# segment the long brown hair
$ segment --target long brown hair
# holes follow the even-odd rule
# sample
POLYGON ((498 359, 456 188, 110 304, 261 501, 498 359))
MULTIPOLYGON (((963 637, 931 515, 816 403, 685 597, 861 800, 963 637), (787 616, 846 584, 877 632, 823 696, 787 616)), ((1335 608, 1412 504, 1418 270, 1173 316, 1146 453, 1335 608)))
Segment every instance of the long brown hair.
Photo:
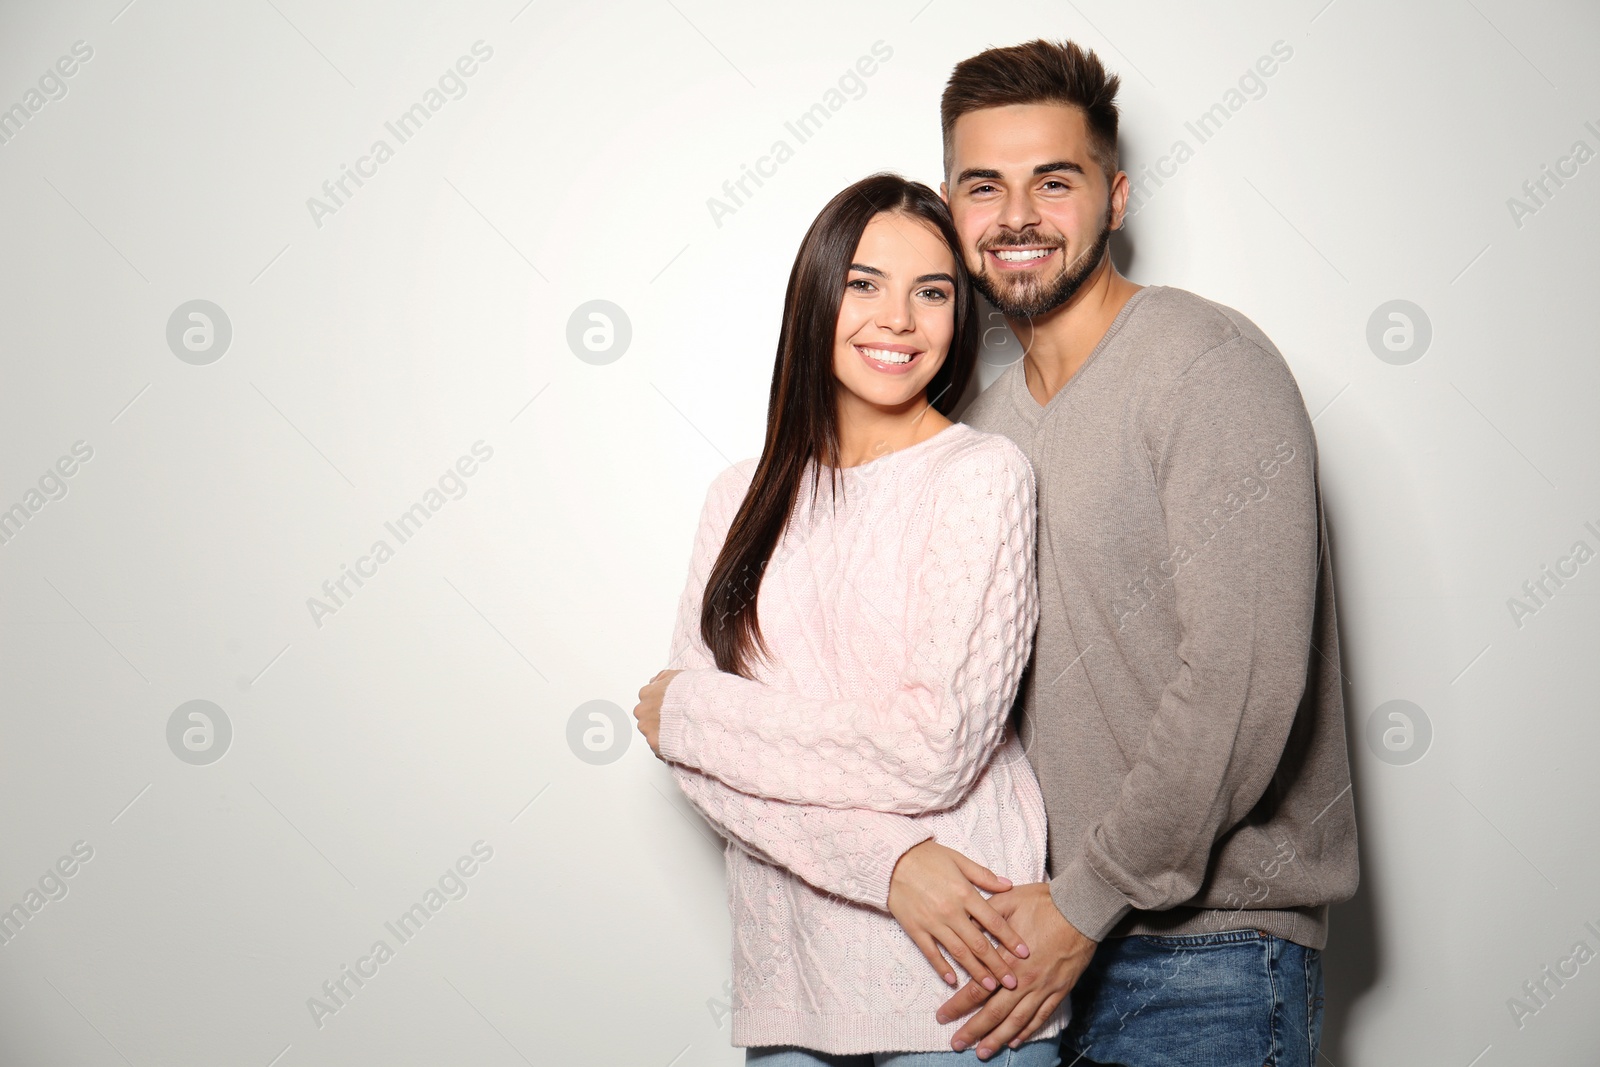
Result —
POLYGON ((749 659, 757 646, 764 659, 770 652, 761 634, 755 606, 762 576, 790 516, 809 462, 828 465, 834 495, 838 493, 839 460, 837 380, 832 369, 837 323, 849 269, 867 224, 879 213, 900 213, 928 223, 945 239, 957 264, 954 332, 948 354, 925 391, 933 408, 946 416, 963 394, 975 364, 979 333, 973 289, 963 268, 960 241, 944 202, 927 186, 890 173, 877 173, 845 189, 824 207, 804 236, 789 278, 771 386, 763 452, 746 495, 731 523, 726 540, 708 577, 700 621, 701 635, 719 670, 750 677, 749 659))

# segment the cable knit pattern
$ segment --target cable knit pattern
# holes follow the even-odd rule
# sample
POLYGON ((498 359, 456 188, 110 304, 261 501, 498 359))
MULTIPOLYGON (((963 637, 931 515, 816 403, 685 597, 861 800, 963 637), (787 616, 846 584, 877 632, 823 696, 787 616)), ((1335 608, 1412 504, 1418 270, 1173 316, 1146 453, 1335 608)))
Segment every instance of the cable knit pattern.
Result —
MULTIPOLYGON (((674 633, 671 667, 682 669, 666 690, 661 711, 660 749, 684 795, 725 837, 734 944, 733 1044, 741 1046, 792 1044, 830 1053, 946 1050, 960 1023, 936 1024, 933 1014, 950 992, 885 908, 890 875, 902 852, 930 836, 1019 883, 1043 880, 1046 836, 1042 796, 1019 742, 1006 725, 1039 616, 1034 561, 1036 511, 1032 468, 1010 439, 957 423, 920 443, 846 470, 836 505, 825 477, 814 502, 810 492, 817 465, 810 466, 788 525, 758 586, 757 611, 772 660, 756 660, 753 680, 718 671, 698 632, 705 582, 753 476, 756 459, 722 471, 708 491, 674 633)), ((1065 1002, 1037 1037, 1058 1034, 1069 1010, 1065 1002)))

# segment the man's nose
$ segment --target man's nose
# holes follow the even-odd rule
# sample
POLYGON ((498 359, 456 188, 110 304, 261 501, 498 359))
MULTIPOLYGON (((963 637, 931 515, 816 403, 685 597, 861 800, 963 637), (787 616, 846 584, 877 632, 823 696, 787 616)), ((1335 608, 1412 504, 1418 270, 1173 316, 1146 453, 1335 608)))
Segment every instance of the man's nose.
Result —
POLYGON ((1004 227, 1015 230, 1023 230, 1037 225, 1041 220, 1031 194, 1026 190, 1011 190, 1006 195, 999 221, 1004 227))

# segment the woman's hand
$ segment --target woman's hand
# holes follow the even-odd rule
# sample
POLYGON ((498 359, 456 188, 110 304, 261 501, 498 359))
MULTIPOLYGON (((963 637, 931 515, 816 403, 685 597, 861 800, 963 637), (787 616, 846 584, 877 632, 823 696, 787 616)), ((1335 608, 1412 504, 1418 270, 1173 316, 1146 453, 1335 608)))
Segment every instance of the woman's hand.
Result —
POLYGON ((659 672, 639 691, 640 701, 633 713, 641 733, 654 753, 660 757, 658 744, 661 706, 667 687, 679 670, 664 670, 659 672))
POLYGON ((1000 893, 1011 888, 1012 883, 956 851, 928 839, 903 853, 893 871, 887 904, 889 911, 948 984, 957 985, 956 977, 940 950, 940 945, 982 986, 992 992, 1001 985, 1015 989, 1014 961, 1028 956, 1028 949, 1003 916, 991 906, 976 888, 1000 893), (1002 946, 999 950, 985 936, 985 929, 994 934, 1002 946))

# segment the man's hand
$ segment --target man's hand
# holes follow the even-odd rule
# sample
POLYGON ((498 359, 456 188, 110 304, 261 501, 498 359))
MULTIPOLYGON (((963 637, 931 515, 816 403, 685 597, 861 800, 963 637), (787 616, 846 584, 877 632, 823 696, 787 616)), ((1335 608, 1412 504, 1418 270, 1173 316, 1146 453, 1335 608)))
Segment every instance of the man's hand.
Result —
POLYGON ((639 730, 655 754, 660 755, 658 746, 661 706, 666 690, 672 679, 680 670, 664 670, 659 672, 639 691, 640 701, 633 712, 639 730))
POLYGON ((1019 983, 1016 989, 1003 989, 992 994, 975 982, 969 982, 939 1009, 936 1018, 942 1024, 984 1005, 954 1036, 951 1048, 960 1052, 976 1044, 979 1059, 987 1059, 1008 1043, 1014 1048, 1033 1034, 1051 1015, 1088 966, 1098 943, 1084 936, 1061 915, 1050 896, 1048 883, 1028 883, 991 897, 989 903, 1020 931, 1031 951, 1027 960, 1018 960, 1015 969, 1019 983))
POLYGON ((890 912, 948 984, 956 985, 956 974, 940 952, 940 945, 985 989, 1014 988, 1018 985, 1010 960, 1028 955, 1027 947, 1003 917, 977 891, 978 887, 995 893, 1010 889, 1013 883, 961 854, 930 839, 908 849, 897 861, 892 874, 887 903, 890 912), (985 928, 1009 950, 1003 956, 986 937, 985 928))

